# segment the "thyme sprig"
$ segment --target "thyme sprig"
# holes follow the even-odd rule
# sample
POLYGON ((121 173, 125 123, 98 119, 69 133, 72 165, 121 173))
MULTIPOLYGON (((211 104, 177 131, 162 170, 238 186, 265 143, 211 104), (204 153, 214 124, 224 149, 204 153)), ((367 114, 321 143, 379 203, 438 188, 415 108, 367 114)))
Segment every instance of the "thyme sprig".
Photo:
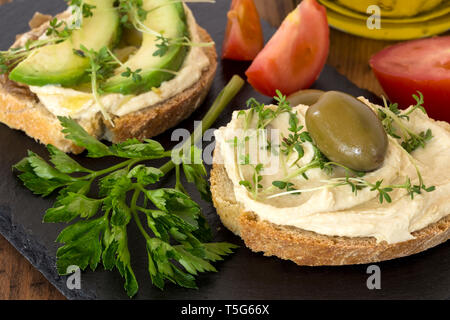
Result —
POLYGON ((421 92, 418 91, 418 95, 413 95, 416 104, 407 111, 405 112, 398 109, 398 104, 394 103, 388 105, 386 100, 383 96, 384 107, 378 107, 378 115, 385 129, 386 133, 395 138, 401 140, 402 147, 409 153, 410 153, 421 147, 424 148, 427 142, 431 140, 433 136, 431 129, 418 133, 413 132, 405 123, 405 121, 409 121, 409 115, 413 113, 414 111, 419 110, 426 114, 426 111, 423 105, 424 103, 424 98, 421 92), (397 127, 401 131, 397 132, 397 127))

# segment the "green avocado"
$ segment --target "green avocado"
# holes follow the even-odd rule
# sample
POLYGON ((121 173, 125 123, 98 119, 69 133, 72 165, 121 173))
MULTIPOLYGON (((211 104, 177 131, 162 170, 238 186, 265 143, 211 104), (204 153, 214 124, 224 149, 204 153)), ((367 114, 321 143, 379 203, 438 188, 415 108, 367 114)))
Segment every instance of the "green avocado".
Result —
POLYGON ((118 11, 114 6, 115 0, 85 0, 84 3, 95 6, 92 17, 84 18, 81 28, 73 31, 70 37, 61 43, 45 46, 38 49, 11 71, 9 78, 14 81, 29 85, 40 86, 51 84, 57 84, 67 87, 74 86, 88 80, 86 76, 86 71, 89 67, 89 60, 73 53, 74 49, 79 49, 81 45, 89 49, 98 50, 105 46, 111 46, 117 41, 120 32, 119 27, 119 15, 118 11))
POLYGON ((181 41, 189 37, 189 35, 184 8, 182 2, 174 2, 171 0, 143 0, 143 9, 148 12, 145 21, 139 23, 134 20, 135 25, 143 31, 143 38, 141 46, 137 52, 121 67, 116 70, 115 75, 106 81, 102 88, 104 92, 127 94, 137 94, 149 91, 153 88, 159 88, 162 82, 172 79, 176 75, 162 70, 178 71, 181 67, 189 50, 187 46, 173 43, 175 41, 181 41), (166 52, 161 56, 155 54, 161 41, 150 31, 155 31, 171 41, 166 52), (141 81, 135 81, 130 77, 121 76, 128 68, 132 71, 140 70, 141 81))

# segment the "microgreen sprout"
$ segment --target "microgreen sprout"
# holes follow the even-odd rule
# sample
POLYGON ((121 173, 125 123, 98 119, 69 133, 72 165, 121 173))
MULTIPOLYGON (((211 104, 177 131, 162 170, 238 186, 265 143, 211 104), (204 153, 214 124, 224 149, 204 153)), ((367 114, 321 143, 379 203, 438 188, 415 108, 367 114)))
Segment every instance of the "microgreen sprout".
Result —
POLYGON ((4 74, 10 71, 21 62, 30 56, 36 50, 47 45, 61 42, 63 39, 53 37, 45 39, 31 40, 31 39, 26 42, 24 46, 20 47, 11 48, 6 51, 0 51, 0 74, 4 74))
POLYGON ((107 47, 103 47, 98 51, 93 50, 89 49, 82 45, 79 50, 74 50, 75 54, 81 57, 87 58, 89 59, 90 67, 87 71, 89 73, 91 81, 91 88, 94 99, 96 103, 99 107, 102 114, 105 119, 114 127, 114 124, 111 118, 107 112, 100 99, 101 90, 99 84, 99 82, 103 81, 110 77, 114 72, 118 65, 116 60, 111 56, 110 51, 107 47))
POLYGON ((415 111, 420 110, 426 114, 425 108, 423 106, 424 101, 422 93, 418 92, 419 96, 413 94, 413 97, 416 101, 416 105, 412 106, 406 113, 399 110, 397 104, 390 104, 389 107, 386 100, 383 96, 384 107, 378 108, 378 115, 387 133, 394 138, 402 140, 401 145, 407 152, 411 153, 420 147, 424 148, 427 142, 431 140, 433 136, 431 129, 418 133, 418 134, 409 129, 404 120, 409 121, 409 115, 415 111), (396 128, 400 129, 400 133, 397 132, 396 128))

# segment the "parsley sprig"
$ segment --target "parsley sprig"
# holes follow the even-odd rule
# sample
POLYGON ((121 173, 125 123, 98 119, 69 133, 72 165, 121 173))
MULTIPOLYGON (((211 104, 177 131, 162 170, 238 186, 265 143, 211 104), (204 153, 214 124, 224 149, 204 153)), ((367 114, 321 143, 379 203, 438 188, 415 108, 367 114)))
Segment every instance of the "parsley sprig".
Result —
MULTIPOLYGON (((69 118, 59 117, 66 138, 87 150, 87 156, 92 158, 115 157, 123 159, 119 164, 97 171, 86 168, 69 156, 51 145, 47 146, 50 156, 50 163, 29 150, 28 156, 14 166, 20 180, 35 194, 45 197, 57 192, 56 203, 45 213, 44 222, 60 222, 71 223, 58 236, 57 241, 63 245, 57 250, 57 269, 60 274, 67 274, 69 266, 76 265, 85 270, 88 266, 94 271, 100 263, 108 270, 116 268, 125 280, 124 288, 130 297, 138 292, 138 284, 131 265, 127 234, 129 225, 132 219, 144 237, 148 258, 148 269, 153 284, 159 288, 164 289, 166 280, 187 288, 196 288, 195 277, 199 272, 216 271, 212 263, 231 253, 236 246, 228 243, 210 243, 211 233, 199 206, 183 188, 157 188, 153 186, 177 166, 177 173, 182 167, 188 181, 194 183, 205 199, 210 199, 205 169, 199 157, 193 164, 191 155, 183 154, 182 163, 175 165, 171 160, 159 169, 150 165, 149 160, 171 157, 172 152, 166 150, 156 141, 131 139, 121 143, 108 146, 92 137, 75 121, 69 118), (98 193, 92 186, 98 181, 98 193)), ((203 126, 196 129, 193 137, 200 135, 214 122, 225 107, 243 86, 243 80, 236 75, 221 93, 203 120, 203 126)), ((178 173, 176 185, 182 186, 178 173)), ((192 138, 189 143, 194 143, 192 138)))

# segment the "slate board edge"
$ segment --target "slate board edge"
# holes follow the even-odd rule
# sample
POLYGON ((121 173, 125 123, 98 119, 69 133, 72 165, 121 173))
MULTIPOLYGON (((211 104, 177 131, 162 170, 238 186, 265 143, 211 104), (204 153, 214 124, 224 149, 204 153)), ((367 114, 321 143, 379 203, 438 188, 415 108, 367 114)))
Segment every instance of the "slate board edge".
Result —
POLYGON ((0 208, 0 232, 11 245, 24 257, 60 292, 67 298, 73 300, 78 299, 82 300, 95 299, 96 295, 90 292, 79 290, 69 290, 66 285, 66 277, 58 275, 56 271, 56 258, 46 253, 46 248, 42 245, 38 239, 28 233, 22 226, 13 224, 11 219, 7 219, 7 216, 1 212, 5 208, 0 208))

